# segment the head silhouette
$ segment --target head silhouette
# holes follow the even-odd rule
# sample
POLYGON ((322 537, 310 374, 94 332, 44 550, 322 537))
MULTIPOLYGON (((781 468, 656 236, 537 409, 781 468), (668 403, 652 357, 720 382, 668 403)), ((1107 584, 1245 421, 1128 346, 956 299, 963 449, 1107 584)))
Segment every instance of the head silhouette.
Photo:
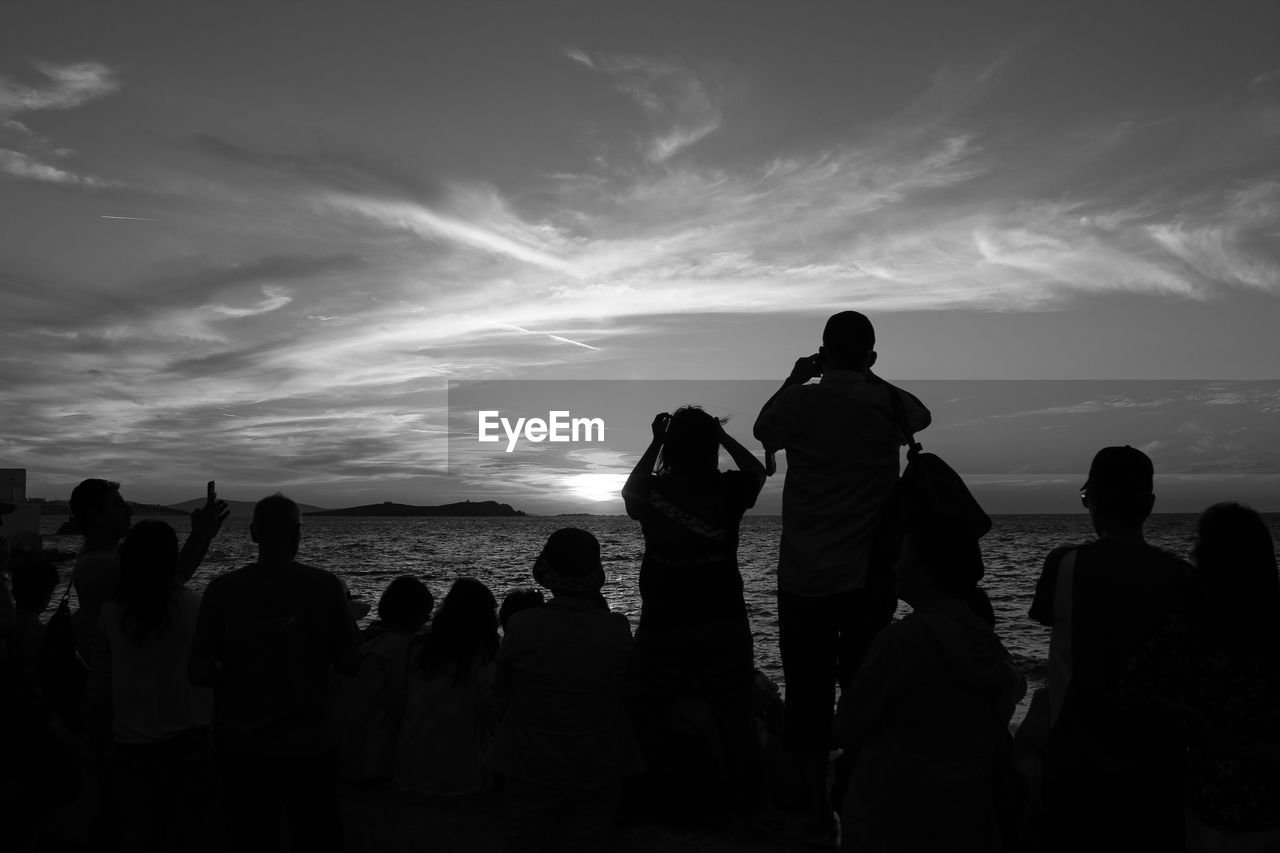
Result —
POLYGON ((826 369, 866 370, 870 368, 876 360, 874 330, 870 321, 865 315, 855 311, 844 311, 830 317, 824 327, 821 352, 826 369))
POLYGON ((1155 499, 1153 491, 1154 469, 1151 459, 1139 449, 1126 445, 1106 447, 1097 452, 1091 464, 1087 480, 1081 488, 1082 498, 1090 513, 1096 531, 1101 535, 1140 532, 1143 524, 1153 508, 1155 499))
POLYGON ((258 545, 260 562, 290 562, 296 555, 300 544, 301 530, 301 515, 299 507, 293 500, 278 492, 257 502, 254 508, 250 529, 251 540, 258 545))
POLYGON ((128 531, 119 546, 120 572, 118 600, 121 606, 121 625, 127 635, 136 642, 142 642, 149 635, 163 631, 171 622, 170 601, 176 586, 179 549, 177 535, 171 526, 161 520, 141 520, 128 531))
POLYGON ((131 518, 131 510, 121 495, 119 483, 101 479, 91 478, 83 481, 73 489, 69 502, 71 511, 83 535, 87 537, 103 537, 117 540, 128 531, 131 518))
POLYGON ((378 618, 388 630, 399 632, 412 632, 420 630, 429 619, 434 603, 434 598, 428 588, 418 579, 411 575, 403 575, 391 581, 381 595, 377 607, 378 618))
POLYGON ((1279 617, 1280 585, 1274 542, 1266 523, 1258 513, 1249 507, 1230 502, 1216 504, 1205 510, 1198 520, 1193 559, 1197 568, 1196 579, 1203 605, 1214 615, 1224 620, 1248 621, 1267 612, 1279 617))
POLYGON ((658 464, 658 475, 696 476, 714 473, 718 470, 719 447, 722 421, 695 406, 686 406, 674 411, 667 427, 658 464))
POLYGON ((475 578, 463 577, 455 581, 439 607, 417 659, 417 665, 427 678, 453 669, 455 683, 464 683, 470 679, 473 663, 491 661, 497 653, 498 643, 497 602, 488 587, 475 578))
POLYGON ((509 618, 516 613, 541 606, 546 602, 541 590, 530 588, 518 588, 508 593, 504 598, 499 609, 498 618, 501 627, 505 632, 509 618))
POLYGON ((532 573, 535 581, 558 596, 574 596, 597 597, 605 581, 600 545, 595 536, 587 531, 576 528, 563 528, 552 533, 535 561, 532 573))

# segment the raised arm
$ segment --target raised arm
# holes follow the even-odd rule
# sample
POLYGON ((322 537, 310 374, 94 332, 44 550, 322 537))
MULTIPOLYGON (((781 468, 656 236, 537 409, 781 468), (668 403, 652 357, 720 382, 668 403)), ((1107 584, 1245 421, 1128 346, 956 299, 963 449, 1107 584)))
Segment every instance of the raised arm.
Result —
POLYGON ((797 359, 790 374, 781 386, 762 407, 753 427, 753 435, 765 447, 765 471, 768 476, 776 472, 775 452, 784 447, 784 437, 780 432, 772 416, 775 404, 780 396, 791 387, 805 384, 809 379, 822 375, 822 360, 820 355, 815 354, 797 359))
POLYGON ((822 375, 822 363, 820 355, 815 354, 797 359, 790 374, 779 388, 762 407, 753 429, 754 436, 769 450, 777 449, 778 445, 771 445, 767 437, 771 437, 767 416, 781 393, 794 385, 803 385, 811 379, 822 375))
POLYGON ((720 435, 720 443, 728 453, 739 470, 756 478, 757 483, 755 493, 758 494, 766 479, 766 467, 754 455, 754 454, 724 430, 721 424, 720 435))
POLYGON ((218 499, 214 490, 214 485, 211 480, 208 487, 206 504, 191 513, 191 531, 179 555, 178 566, 179 583, 184 583, 192 577, 206 555, 212 541, 219 531, 230 511, 226 503, 218 499))
POLYGON ((663 443, 664 436, 671 417, 669 413, 663 412, 655 416, 651 426, 653 436, 650 444, 630 474, 622 490, 628 516, 638 519, 642 501, 646 499, 647 490, 646 485, 647 479, 652 472, 663 443))

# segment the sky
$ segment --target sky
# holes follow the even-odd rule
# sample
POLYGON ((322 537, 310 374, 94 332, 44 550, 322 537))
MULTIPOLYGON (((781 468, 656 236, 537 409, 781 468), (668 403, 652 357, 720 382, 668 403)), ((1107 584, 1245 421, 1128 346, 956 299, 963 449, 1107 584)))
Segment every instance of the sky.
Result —
MULTIPOLYGON (((418 504, 494 499, 535 511, 621 512, 614 488, 643 449, 650 412, 619 408, 616 448, 510 478, 450 464, 448 384, 493 380, 748 380, 741 388, 778 385, 796 358, 816 351, 826 315, 852 307, 875 321, 880 374, 917 392, 936 412, 929 443, 977 486, 990 511, 1074 511, 1092 448, 1127 443, 1147 449, 1157 466, 1158 507, 1187 512, 1235 495, 1278 511, 1280 335, 1280 6, 1273 2, 997 3, 910 2, 152 3, 18 2, 6 4, 0 55, 0 466, 28 469, 28 495, 62 499, 87 475, 120 480, 129 499, 170 503, 200 496, 211 478, 225 497, 250 500, 279 489, 307 503, 335 507, 389 500, 418 504), (1011 412, 1057 411, 1060 442, 1011 412), (1092 417, 1103 409, 1147 416, 1092 417)), ((759 400, 741 397, 729 429, 745 441, 759 400)), ((775 477, 760 506, 775 511, 781 483, 775 477)))

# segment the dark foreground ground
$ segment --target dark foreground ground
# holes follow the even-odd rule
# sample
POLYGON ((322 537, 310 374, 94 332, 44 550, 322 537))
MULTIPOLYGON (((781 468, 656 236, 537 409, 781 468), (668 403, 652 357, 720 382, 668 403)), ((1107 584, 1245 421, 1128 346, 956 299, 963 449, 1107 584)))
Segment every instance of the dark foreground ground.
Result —
MULTIPOLYGON (((423 850, 457 851, 461 853, 501 851, 501 805, 498 793, 456 798, 424 798, 417 795, 384 790, 366 791, 344 791, 344 816, 348 853, 419 853, 423 850)), ((614 849, 619 853, 714 853, 718 851, 794 851, 802 849, 799 818, 764 838, 726 827, 675 827, 641 816, 631 816, 614 831, 614 849)))

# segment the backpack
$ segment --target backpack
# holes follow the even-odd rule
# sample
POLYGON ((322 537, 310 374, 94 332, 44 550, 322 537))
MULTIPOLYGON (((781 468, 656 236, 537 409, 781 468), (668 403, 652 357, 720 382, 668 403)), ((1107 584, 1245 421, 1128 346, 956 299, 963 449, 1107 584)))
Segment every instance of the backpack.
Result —
POLYGON ((56 611, 47 624, 40 654, 40 673, 48 710, 59 715, 69 730, 77 732, 82 730, 81 703, 84 694, 88 669, 79 650, 69 602, 71 586, 69 582, 56 611))
POLYGON ((992 522, 956 471, 936 454, 925 452, 909 427, 899 389, 887 383, 895 421, 908 443, 907 465, 884 502, 875 535, 870 566, 869 587, 896 607, 893 570, 903 539, 916 520, 944 518, 955 521, 974 535, 975 541, 991 530, 992 522))

